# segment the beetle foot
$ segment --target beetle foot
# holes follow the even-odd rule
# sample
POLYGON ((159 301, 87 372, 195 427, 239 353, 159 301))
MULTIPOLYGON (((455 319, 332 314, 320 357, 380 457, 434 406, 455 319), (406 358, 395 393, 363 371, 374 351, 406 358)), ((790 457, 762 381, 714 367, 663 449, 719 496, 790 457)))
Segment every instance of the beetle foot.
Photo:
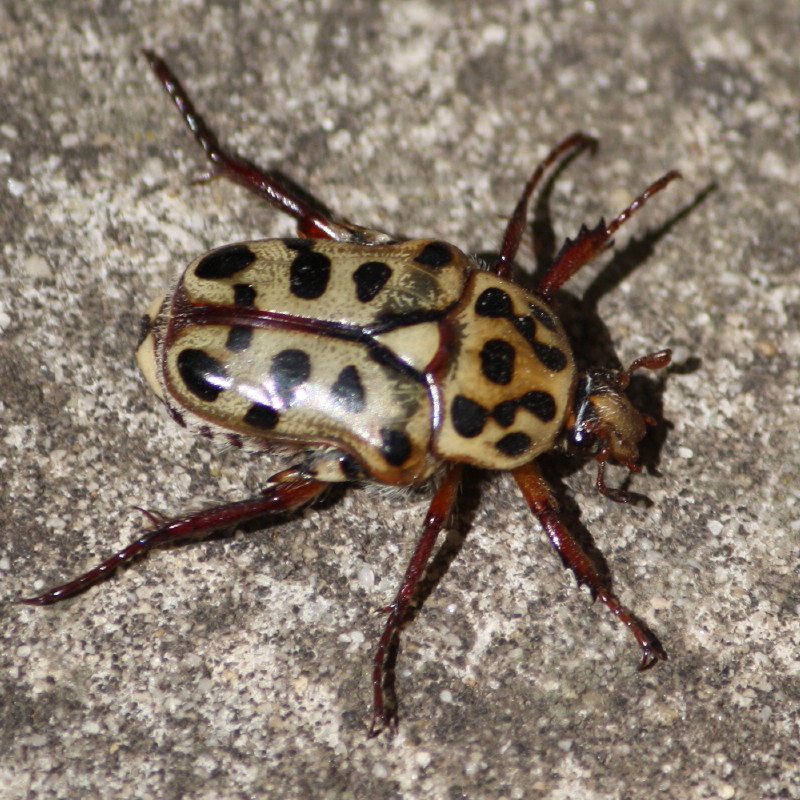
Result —
POLYGON ((638 672, 643 672, 648 670, 655 666, 659 661, 668 661, 668 656, 660 642, 653 634, 648 642, 640 642, 642 650, 642 657, 637 669, 638 672))
POLYGON ((189 181, 189 186, 197 186, 206 184, 226 176, 222 170, 214 168, 207 171, 189 181))
POLYGON ((393 709, 386 709, 374 712, 368 734, 368 738, 376 738, 386 731, 388 736, 392 737, 396 734, 398 725, 396 711, 393 709))
POLYGON ((159 526, 163 524, 165 520, 164 516, 158 512, 151 511, 142 507, 135 505, 131 507, 140 512, 155 526, 159 526))
MULTIPOLYGON (((651 669, 660 661, 668 661, 668 656, 662 644, 654 632, 641 619, 624 607, 619 605, 615 608, 609 606, 616 615, 630 630, 640 647, 641 651, 641 659, 636 671, 642 672, 651 669)), ((612 602, 617 603, 615 597, 612 602)))

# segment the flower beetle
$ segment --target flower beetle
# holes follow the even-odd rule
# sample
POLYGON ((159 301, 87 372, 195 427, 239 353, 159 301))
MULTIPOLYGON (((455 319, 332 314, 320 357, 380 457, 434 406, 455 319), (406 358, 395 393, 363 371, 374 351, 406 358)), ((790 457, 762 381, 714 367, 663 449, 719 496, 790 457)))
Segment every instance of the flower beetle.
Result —
POLYGON ((617 599, 609 579, 560 520, 557 505, 535 459, 560 445, 594 456, 599 464, 597 487, 614 501, 628 502, 627 492, 606 487, 603 470, 610 458, 636 472, 639 444, 651 420, 636 410, 624 393, 632 373, 639 368, 660 369, 671 361, 668 349, 639 358, 621 373, 595 368, 579 374, 567 337, 553 305, 554 294, 568 279, 611 244, 614 232, 652 196, 680 175, 672 170, 656 181, 614 219, 567 240, 533 292, 514 283, 510 273, 526 223, 529 199, 546 170, 562 157, 597 144, 593 138, 578 132, 560 142, 531 174, 506 227, 498 256, 489 268, 439 239, 407 240, 355 225, 325 209, 277 173, 263 170, 225 150, 198 112, 169 66, 152 51, 144 54, 212 164, 211 174, 235 181, 297 220, 298 237, 225 245, 193 260, 171 292, 151 307, 137 357, 145 376, 178 423, 195 427, 205 436, 222 436, 234 445, 277 446, 303 454, 298 463, 272 476, 260 496, 165 521, 148 514, 153 526, 131 544, 79 578, 21 602, 45 606, 74 595, 103 579, 121 563, 161 545, 203 535, 269 514, 294 510, 318 498, 332 482, 367 482, 413 487, 429 481, 435 487, 423 530, 394 600, 383 610, 388 616, 373 660, 373 735, 397 725, 397 707, 386 669, 439 534, 455 502, 464 465, 511 472, 529 506, 565 564, 629 629, 641 648, 641 671, 667 656, 656 635, 617 599))

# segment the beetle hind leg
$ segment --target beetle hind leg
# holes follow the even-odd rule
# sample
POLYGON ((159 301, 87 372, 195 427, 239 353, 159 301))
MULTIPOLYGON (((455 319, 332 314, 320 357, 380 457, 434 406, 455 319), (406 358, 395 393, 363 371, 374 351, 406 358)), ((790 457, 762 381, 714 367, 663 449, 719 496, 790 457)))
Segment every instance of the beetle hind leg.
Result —
POLYGON ((294 510, 312 501, 322 493, 328 484, 320 481, 299 477, 297 469, 289 469, 274 475, 261 495, 247 500, 233 502, 183 517, 165 521, 160 520, 149 512, 144 512, 156 526, 145 532, 123 549, 77 578, 34 597, 25 598, 17 601, 24 604, 38 606, 50 605, 81 593, 90 587, 108 578, 119 566, 155 548, 189 539, 201 538, 219 530, 233 527, 239 524, 270 514, 278 514, 294 510))
POLYGON ((329 211, 318 201, 279 172, 274 170, 266 171, 232 153, 221 145, 218 138, 195 107, 190 97, 169 65, 153 51, 145 49, 143 53, 154 73, 174 102, 197 142, 201 146, 212 165, 211 173, 207 177, 224 177, 242 186, 281 211, 295 218, 298 224, 298 232, 302 237, 329 239, 340 241, 371 243, 390 239, 385 234, 362 228, 337 217, 329 211))

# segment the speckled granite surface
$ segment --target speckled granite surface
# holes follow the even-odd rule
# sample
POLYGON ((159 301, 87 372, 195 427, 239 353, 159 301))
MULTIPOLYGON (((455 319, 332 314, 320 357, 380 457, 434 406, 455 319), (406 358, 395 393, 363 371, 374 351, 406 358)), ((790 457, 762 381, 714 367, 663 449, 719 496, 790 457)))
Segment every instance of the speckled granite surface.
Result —
POLYGON ((798 717, 800 468, 798 202, 800 183, 798 16, 791 3, 623 2, 384 2, 6 2, 0 10, 0 547, 1 614, 0 797, 5 798, 547 798, 799 798, 798 717), (620 595, 659 631, 672 659, 649 673, 635 674, 636 646, 561 568, 508 477, 497 476, 469 493, 460 527, 468 533, 459 554, 404 637, 398 672, 402 720, 397 737, 367 741, 370 658, 381 622, 373 610, 391 598, 424 516, 426 501, 357 491, 281 524, 156 554, 78 599, 48 610, 12 605, 12 599, 74 574, 132 538, 144 522, 133 504, 170 514, 255 492, 275 464, 185 437, 149 396, 132 361, 140 312, 199 251, 228 241, 292 233, 292 224, 228 184, 190 186, 203 161, 138 54, 146 45, 168 56, 224 139, 261 164, 276 163, 352 220, 413 235, 437 235, 471 251, 492 251, 527 172, 555 140, 579 127, 600 136, 601 152, 575 161, 556 182, 549 204, 558 238, 615 212, 651 179, 673 166, 686 174, 619 236, 617 253, 578 277, 562 301, 579 352, 624 361, 669 345, 679 365, 655 394, 669 423, 657 470, 632 481, 653 506, 618 507, 593 492, 591 466, 560 479, 571 524, 587 528, 608 558, 620 595))

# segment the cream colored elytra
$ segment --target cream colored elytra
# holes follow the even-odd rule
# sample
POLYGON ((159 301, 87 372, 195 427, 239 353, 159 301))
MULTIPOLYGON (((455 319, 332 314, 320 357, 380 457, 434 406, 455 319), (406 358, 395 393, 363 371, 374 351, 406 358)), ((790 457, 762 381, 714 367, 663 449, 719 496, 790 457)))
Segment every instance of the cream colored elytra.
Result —
POLYGON ((359 476, 389 484, 412 484, 428 478, 443 461, 464 462, 490 469, 512 469, 551 449, 562 431, 576 379, 572 353, 560 323, 545 302, 510 282, 478 268, 476 262, 449 244, 428 240, 368 245, 309 239, 253 241, 219 248, 193 261, 156 311, 151 309, 149 331, 136 354, 146 378, 180 421, 193 414, 203 426, 300 448, 324 445, 325 458, 311 458, 308 471, 320 480, 341 480, 359 476), (330 448, 349 456, 350 469, 343 473, 339 457, 331 459, 330 448))

